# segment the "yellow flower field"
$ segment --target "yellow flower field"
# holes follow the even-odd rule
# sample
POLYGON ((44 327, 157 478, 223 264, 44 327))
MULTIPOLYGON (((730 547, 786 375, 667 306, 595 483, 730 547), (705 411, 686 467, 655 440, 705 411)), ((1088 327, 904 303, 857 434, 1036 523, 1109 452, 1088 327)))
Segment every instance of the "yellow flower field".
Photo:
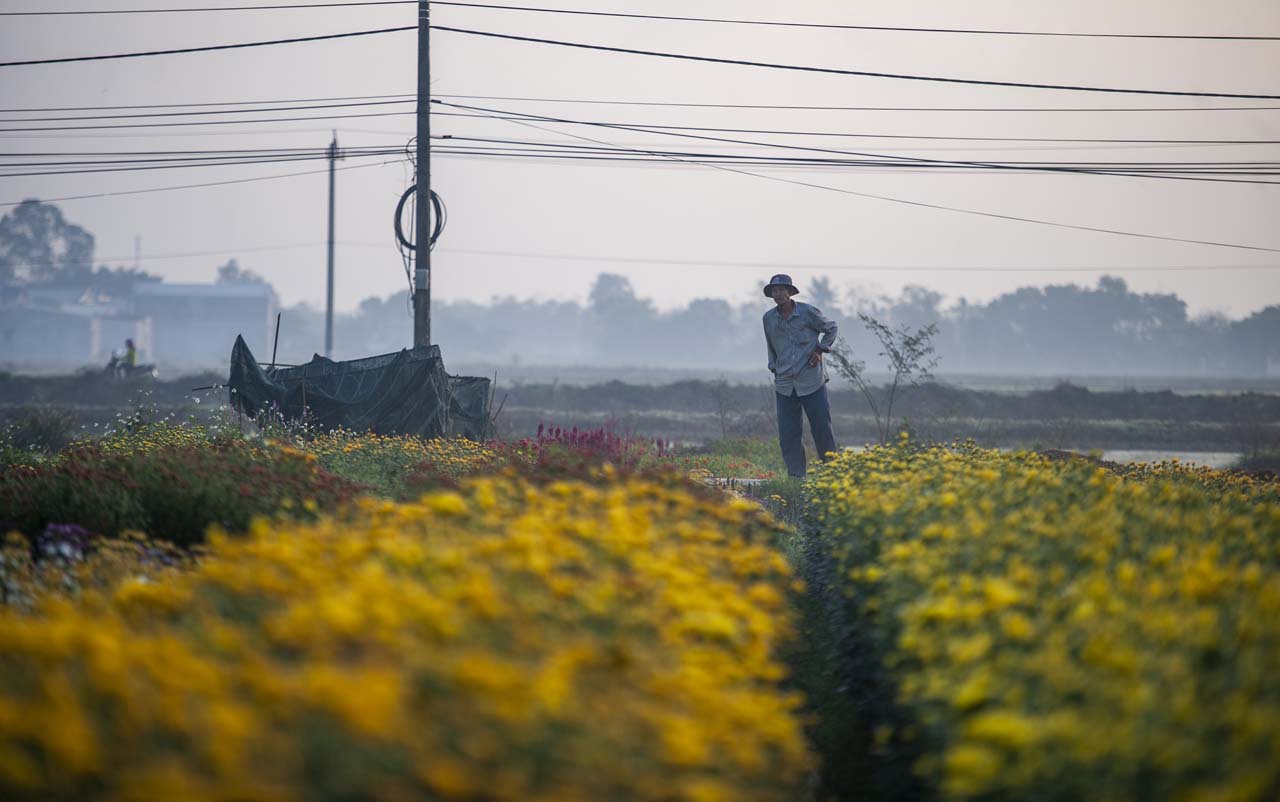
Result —
POLYGON ((334 430, 315 435, 297 444, 300 449, 315 455, 323 466, 338 465, 344 460, 394 460, 399 463, 410 464, 430 462, 442 471, 458 475, 471 472, 497 457, 496 452, 485 444, 462 438, 440 438, 428 439, 404 435, 379 435, 371 433, 334 430))
POLYGON ((320 467, 362 483, 382 495, 403 496, 415 466, 429 465, 439 477, 457 478, 495 465, 501 456, 489 445, 462 438, 437 438, 431 439, 402 435, 378 435, 373 433, 332 430, 275 444, 287 450, 294 449, 315 459, 320 467))
POLYGON ((1146 799, 1229 802, 1276 799, 1280 792, 1280 501, 1276 486, 1231 475, 1168 465, 1129 470, 1121 477, 1083 462, 1052 462, 1034 454, 1008 454, 968 447, 915 449, 903 444, 842 455, 823 467, 808 489, 823 554, 836 565, 850 616, 880 645, 879 658, 897 687, 898 719, 879 722, 879 743, 908 742, 922 755, 915 768, 948 799, 1146 799))
POLYGON ((192 425, 174 425, 167 423, 141 424, 131 429, 120 429, 94 442, 103 453, 114 455, 128 455, 148 453, 167 448, 198 447, 205 446, 216 436, 215 432, 204 426, 192 425))
POLYGON ((775 547, 779 526, 751 505, 636 480, 532 486, 512 477, 467 479, 461 492, 431 493, 410 504, 365 498, 344 513, 308 524, 258 522, 246 537, 211 536, 206 554, 192 567, 147 578, 127 574, 72 598, 46 598, 30 613, 0 608, 0 797, 9 800, 388 800, 437 799, 546 800, 778 800, 795 798, 811 766, 798 715, 799 697, 781 689, 780 645, 791 635, 789 568, 775 547))

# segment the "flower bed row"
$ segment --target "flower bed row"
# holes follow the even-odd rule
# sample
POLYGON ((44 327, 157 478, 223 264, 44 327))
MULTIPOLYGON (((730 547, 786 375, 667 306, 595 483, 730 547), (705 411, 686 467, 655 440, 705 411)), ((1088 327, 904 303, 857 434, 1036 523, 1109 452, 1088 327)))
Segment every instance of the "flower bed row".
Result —
MULTIPOLYGON (((509 476, 472 479, 409 504, 364 498, 337 515, 308 523, 259 520, 245 537, 213 536, 195 565, 106 582, 74 599, 49 598, 29 613, 0 609, 0 797, 13 800, 208 799, 776 800, 794 798, 810 768, 794 695, 781 689, 780 644, 791 634, 789 569, 775 548, 778 525, 752 506, 635 478, 536 485, 509 476)), ((92 574, 100 556, 94 553, 80 570, 92 574)))
POLYGON ((464 439, 426 439, 340 431, 278 440, 248 439, 236 433, 219 433, 197 426, 154 424, 113 434, 99 441, 74 443, 51 458, 25 464, 0 465, 0 532, 14 530, 36 538, 50 525, 74 525, 97 535, 116 536, 131 529, 184 545, 199 543, 210 524, 242 532, 254 517, 282 513, 306 519, 365 493, 401 499, 468 474, 497 467, 507 456, 495 448, 464 439))
MULTIPOLYGON (((659 443, 617 435, 607 430, 540 430, 537 438, 508 443, 379 435, 338 430, 324 433, 273 428, 274 438, 247 438, 234 430, 215 430, 196 425, 157 423, 123 428, 97 441, 78 441, 49 457, 0 462, 0 532, 15 530, 35 539, 49 526, 75 526, 97 535, 116 536, 130 529, 185 545, 199 543, 210 524, 241 532, 255 516, 281 513, 303 518, 333 508, 360 493, 405 501, 432 489, 454 485, 462 477, 482 472, 514 471, 537 481, 593 477, 606 462, 622 473, 706 474, 705 458, 672 455, 659 443)), ((745 462, 728 462, 735 475, 760 470, 745 462)))
POLYGON ((1052 462, 1033 454, 1009 454, 966 447, 917 449, 901 444, 838 457, 821 468, 809 489, 816 558, 828 567, 834 604, 889 681, 881 689, 895 698, 854 701, 874 719, 863 723, 886 762, 909 755, 917 777, 948 799, 1069 799, 1264 800, 1280 794, 1280 585, 1280 503, 1275 488, 1230 475, 1165 466, 1116 475, 1081 461, 1052 462))
POLYGON ((423 486, 440 479, 454 479, 483 470, 496 468, 507 457, 499 444, 486 444, 460 438, 425 439, 406 435, 383 435, 337 430, 294 440, 287 447, 314 456, 320 468, 366 486, 372 494, 393 498, 412 497, 423 486))
POLYGON ((140 437, 132 449, 117 439, 71 446, 51 460, 31 465, 11 465, 0 468, 0 531, 18 531, 34 538, 51 525, 75 525, 97 535, 115 536, 134 529, 180 544, 199 543, 210 524, 243 531, 254 517, 287 510, 304 518, 353 498, 363 486, 319 468, 312 454, 237 438, 212 438, 190 443, 167 437, 155 443, 140 437))

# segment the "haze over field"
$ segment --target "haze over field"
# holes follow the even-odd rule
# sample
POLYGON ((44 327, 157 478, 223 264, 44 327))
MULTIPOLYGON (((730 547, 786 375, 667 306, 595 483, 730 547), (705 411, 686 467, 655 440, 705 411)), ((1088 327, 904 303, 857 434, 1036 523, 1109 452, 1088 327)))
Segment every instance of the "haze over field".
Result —
MULTIPOLYGON (((57 205, 28 203, 0 217, 0 336, 8 346, 0 365, 20 370, 76 369, 100 360, 126 338, 136 338, 143 360, 160 364, 168 373, 199 368, 224 370, 233 339, 243 335, 259 360, 297 364, 324 350, 324 311, 307 304, 282 306, 278 291, 265 277, 233 259, 213 270, 213 284, 169 284, 139 269, 97 267, 94 234, 64 217, 57 205)), ((872 318, 907 332, 937 325, 934 343, 942 374, 1233 377, 1280 377, 1280 304, 1235 320, 1219 315, 1190 316, 1185 300, 1175 295, 1136 292, 1119 277, 1103 275, 1094 286, 1071 284, 1021 288, 984 303, 946 302, 940 292, 910 284, 896 297, 842 291, 825 275, 805 285, 801 297, 836 319, 854 357, 878 370, 882 348, 865 323, 872 318)), ((748 382, 764 377, 760 315, 772 302, 760 296, 737 303, 710 297, 688 297, 680 307, 662 309, 655 298, 641 296, 627 276, 605 272, 595 277, 586 302, 524 300, 496 295, 488 302, 438 300, 434 306, 436 339, 451 365, 543 366, 741 372, 748 382)), ((344 360, 400 350, 412 338, 409 298, 404 292, 366 297, 355 311, 336 315, 333 357, 344 360)))

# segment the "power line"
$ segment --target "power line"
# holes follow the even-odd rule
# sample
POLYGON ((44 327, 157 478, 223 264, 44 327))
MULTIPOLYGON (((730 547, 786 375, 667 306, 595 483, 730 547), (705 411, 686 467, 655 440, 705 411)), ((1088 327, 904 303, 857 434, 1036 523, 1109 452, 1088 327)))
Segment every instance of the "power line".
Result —
MULTIPOLYGON (((677 259, 658 257, 630 257, 611 255, 591 255, 485 249, 443 248, 437 252, 469 256, 492 256, 578 262, 689 267, 813 270, 817 271, 916 272, 955 273, 1030 272, 1154 272, 1179 271, 1212 272, 1239 270, 1267 270, 1280 269, 1280 264, 1228 265, 1219 264, 1197 265, 1116 265, 1100 266, 1062 265, 1058 266, 906 265, 789 262, 711 259, 677 259)), ((141 257, 143 262, 267 252, 323 247, 324 241, 287 244, 224 248, 216 250, 153 254, 141 257)), ((395 245, 385 242, 337 241, 338 247, 393 249, 395 245)), ((133 261, 137 257, 131 255, 112 257, 94 256, 94 261, 100 263, 133 261)), ((23 263, 24 267, 44 267, 46 263, 23 263)))
MULTIPOLYGON (((752 172, 727 166, 682 159, 674 159, 705 166, 715 169, 772 181, 853 196, 918 207, 1004 220, 1137 238, 1279 253, 1280 248, 1275 248, 1139 233, 1122 230, 1063 223, 1032 218, 988 212, 850 190, 819 184, 752 172)), ((613 144, 571 133, 554 131, 528 122, 511 120, 516 124, 612 147, 619 147, 613 144)))
MULTIPOLYGON (((238 101, 156 104, 135 104, 67 107, 47 107, 0 109, 0 113, 22 113, 111 110, 131 110, 153 108, 183 108, 221 106, 239 106, 304 103, 322 103, 352 100, 378 100, 390 98, 411 98, 415 96, 411 93, 400 93, 383 95, 347 96, 316 98, 275 99, 252 101, 238 101)), ((255 108, 248 111, 257 111, 255 108)))
MULTIPOLYGON (((790 145, 750 140, 734 140, 718 137, 707 137, 676 133, 620 124, 549 117, 538 115, 504 117, 494 116, 493 119, 508 121, 530 120, 602 127, 688 139, 790 150, 796 150, 864 157, 869 161, 833 160, 840 163, 895 164, 922 162, 934 165, 949 165, 971 166, 982 163, 952 160, 929 160, 889 153, 869 153, 790 145)), ((1228 168, 1270 169, 1280 167, 1280 160, 1223 161, 1026 161, 1006 160, 996 163, 1002 165, 1040 167, 1054 167, 1061 166, 1100 169, 1212 170, 1228 168)), ((454 141, 470 141, 522 145, 544 145, 560 148, 583 148, 584 146, 547 141, 518 140, 446 134, 432 138, 454 141)), ((588 150, 618 150, 626 152, 642 146, 634 144, 603 148, 584 148, 588 150)))
MULTIPOLYGON (((238 256, 242 253, 265 253, 271 251, 294 251, 301 248, 319 248, 327 245, 323 242, 300 242, 277 246, 260 246, 220 248, 216 251, 187 251, 175 253, 152 253, 146 256, 131 255, 127 256, 94 256, 93 261, 101 263, 110 262, 130 262, 134 261, 153 262, 162 262, 184 258, 195 258, 207 256, 238 256)), ((356 248, 394 248, 393 244, 382 242, 378 243, 366 242, 343 242, 339 239, 338 246, 356 248)), ((55 266, 53 262, 21 262, 19 267, 48 267, 55 266)))
MULTIPOLYGON (((1088 174, 1273 185, 1280 182, 1245 178, 1217 178, 1212 176, 1280 176, 1280 163, 1265 162, 1115 163, 1068 162, 987 163, 931 160, 869 153, 867 159, 819 158, 782 158, 746 154, 698 153, 599 147, 447 135, 434 138, 451 142, 435 151, 442 156, 467 156, 508 159, 626 164, 647 163, 667 164, 671 158, 697 158, 702 163, 755 167, 858 170, 899 173, 1029 173, 1088 174), (453 145, 457 142, 479 142, 485 145, 453 145), (651 160, 636 153, 653 155, 651 160)), ((185 151, 125 152, 126 158, 107 158, 111 153, 82 154, 96 158, 61 161, 23 161, 0 165, 0 177, 54 176, 200 167, 221 167, 327 158, 327 152, 311 148, 247 149, 228 151, 185 151), (57 169, 31 170, 38 167, 57 169)), ((355 147, 348 152, 355 159, 400 153, 399 145, 355 147)), ((57 153, 0 154, 0 158, 23 159, 59 157, 57 153)), ((817 148, 793 148, 825 152, 817 148)))
MULTIPOLYGON (((958 152, 969 153, 990 151, 1000 153, 1047 151, 1051 152, 1068 151, 1112 151, 1185 149, 1192 147, 1219 147, 1207 145, 1194 146, 1186 145, 1166 145, 1154 144, 1146 145, 1108 146, 1104 145, 1067 145, 1059 146, 1037 145, 999 147, 991 146, 929 146, 909 147, 910 153, 931 152, 958 152)), ((651 143, 636 142, 628 144, 634 147, 662 147, 651 143)), ((892 154, 876 153, 882 156, 888 157, 892 154)), ((528 119, 523 117, 515 117, 512 119, 528 119)), ((458 135, 452 135, 457 139, 463 139, 458 135)), ((368 132, 372 133, 393 133, 391 132, 368 132)), ((353 129, 339 129, 349 132, 353 129)), ((695 147, 696 143, 687 147, 695 147)))
MULTIPOLYGON (((325 159, 327 155, 304 155, 299 154, 290 156, 269 156, 257 158, 247 158, 233 161, 229 160, 185 160, 189 163, 171 164, 147 164, 140 166, 114 166, 95 168, 0 173, 0 177, 6 178, 25 177, 39 177, 104 173, 152 171, 156 170, 187 169, 201 167, 220 167, 278 163, 325 159)), ((353 154, 352 158, 363 158, 401 153, 403 149, 398 147, 363 153, 353 154)))
MULTIPOLYGON (((642 157, 628 158, 616 155, 602 155, 567 153, 535 153, 478 148, 474 149, 444 149, 433 152, 442 157, 479 158, 491 161, 557 162, 565 164, 594 163, 614 166, 666 167, 728 165, 756 168, 830 172, 836 170, 843 172, 886 174, 907 174, 988 175, 999 174, 1001 170, 985 170, 978 168, 947 169, 938 167, 895 164, 877 165, 850 165, 808 160, 764 160, 757 158, 701 157, 704 161, 672 162, 667 159, 685 159, 689 157, 661 155, 648 159, 642 157)), ((1173 180, 1239 184, 1280 185, 1280 181, 1255 178, 1221 178, 1184 175, 1162 176, 1147 176, 1139 173, 1110 171, 1082 171, 1088 174, 1122 177, 1155 177, 1173 180)), ((1062 176, 1063 172, 1047 172, 1036 175, 1062 176)), ((1280 175, 1280 173, 1267 173, 1261 175, 1280 175)))
MULTIPOLYGON (((328 134, 336 130, 340 133, 376 134, 383 136, 408 138, 413 136, 412 130, 395 130, 348 127, 340 124, 340 127, 310 128, 288 128, 275 130, 267 128, 251 130, 241 128, 208 130, 167 130, 149 133, 46 133, 42 134, 0 133, 0 143, 10 139, 36 139, 40 141, 66 141, 70 139, 92 139, 99 142, 108 139, 158 139, 181 138, 292 136, 296 134, 328 134)), ((1166 150, 1193 147, 1213 147, 1217 146, 1140 145, 1117 146, 1093 145, 1060 146, 1029 145, 1025 146, 995 147, 982 146, 962 147, 930 146, 910 147, 911 152, 938 151, 996 151, 1000 152, 1021 151, 1069 151, 1166 150)), ((634 147, 645 147, 644 143, 635 143, 634 147)))
MULTIPOLYGON (((93 256, 92 261, 100 264, 112 262, 131 262, 138 261, 145 262, 214 256, 232 256, 244 253, 251 253, 277 251, 321 246, 326 243, 299 243, 295 244, 250 247, 246 248, 228 248, 212 251, 184 252, 163 254, 156 254, 139 257, 135 255, 114 257, 93 256)), ((54 266, 51 262, 25 262, 12 265, 13 267, 42 268, 54 266)))
MULTIPOLYGON (((198 156, 240 154, 277 154, 300 153, 324 153, 326 149, 312 146, 292 148, 243 148, 221 149, 182 150, 106 151, 74 151, 0 152, 0 158, 21 157, 64 157, 79 156, 86 157, 109 156, 198 156)), ((366 150, 379 147, 399 147, 399 143, 390 143, 384 146, 354 146, 343 149, 349 151, 366 150)))
POLYGON ((695 108, 824 111, 886 111, 931 112, 1024 113, 1109 113, 1241 111, 1280 110, 1280 106, 1161 107, 1070 107, 1048 108, 1020 107, 924 107, 902 106, 841 106, 817 105, 740 104, 617 100, 451 94, 435 94, 434 97, 460 99, 583 104, 695 108))
MULTIPOLYGON (((889 26, 740 19, 593 11, 585 10, 435 0, 434 5, 493 10, 614 18, 813 29, 980 35, 1171 40, 1277 41, 1280 37, 1247 35, 1098 33, 1091 32, 889 26)), ((371 0, 362 2, 278 4, 257 6, 227 6, 148 9, 0 12, 0 16, 44 16, 227 12, 407 5, 416 4, 416 0, 371 0)))
MULTIPOLYGON (((702 62, 816 73, 971 85, 1147 95, 1280 100, 1280 95, 1137 89, 971 79, 852 70, 762 62, 598 45, 515 35, 446 26, 432 25, 432 29, 468 35, 589 50, 702 62)), ((326 40, 417 30, 417 25, 318 36, 155 51, 6 62, 0 62, 1 67, 80 62, 213 51, 326 40)))
MULTIPOLYGON (((953 173, 972 166, 987 171, 1057 171, 1147 177, 1208 179, 1203 175, 1275 175, 1279 163, 1265 161, 1159 162, 1109 162, 1021 161, 981 162, 926 159, 891 154, 854 152, 834 149, 671 133, 612 123, 566 119, 538 115, 512 118, 496 116, 492 119, 529 119, 605 127, 708 141, 861 157, 857 159, 812 158, 782 159, 756 155, 672 152, 664 149, 663 156, 693 156, 722 163, 841 168, 874 168, 899 170, 903 168, 937 168, 953 173)), ((0 153, 0 159, 23 159, 0 167, 7 170, 38 167, 61 168, 22 175, 51 175, 172 167, 229 165, 326 157, 327 152, 313 147, 296 148, 243 148, 226 150, 73 152, 55 151, 0 153), (35 159, 64 159, 60 161, 31 161, 35 159)), ((549 143, 550 153, 542 142, 448 135, 436 139, 497 144, 502 148, 442 149, 442 153, 532 158, 549 156, 568 147, 560 143, 549 143)), ((357 146, 347 150, 351 155, 374 156, 399 152, 399 144, 357 146)), ((630 150, 588 148, 614 155, 625 155, 629 161, 637 161, 630 150)), ((470 117, 486 117, 490 115, 466 115, 470 117)))
MULTIPOLYGON (((223 186, 294 177, 327 173, 326 169, 295 172, 222 181, 149 188, 143 189, 98 193, 50 198, 45 198, 44 202, 62 202, 76 200, 126 196, 187 189, 223 186)), ((335 168, 339 170, 350 170, 381 166, 405 161, 403 158, 372 164, 351 165, 335 168)), ((18 206, 26 200, 22 201, 0 202, 0 208, 18 206)))
POLYGON ((1116 33, 1060 32, 1019 30, 975 29, 861 25, 699 17, 577 10, 436 0, 435 5, 567 15, 707 23, 813 29, 955 34, 971 34, 1013 36, 1106 38, 1172 40, 1233 40, 1278 41, 1280 37, 1272 36, 1138 34, 1116 33))
MULTIPOLYGON (((866 163, 811 159, 772 160, 761 157, 739 157, 705 154, 655 153, 655 158, 573 152, 540 152, 491 148, 436 148, 432 152, 440 156, 483 157, 492 160, 513 160, 559 162, 568 164, 584 162, 623 165, 711 166, 712 164, 775 168, 871 171, 882 174, 929 174, 933 173, 990 175, 1009 171, 999 165, 986 170, 979 167, 924 165, 918 166, 896 162, 866 163), (679 162, 692 156, 703 161, 679 162)), ((1120 177, 1142 177, 1163 179, 1243 184, 1276 185, 1280 182, 1253 178, 1221 178, 1193 175, 1150 175, 1139 172, 1108 170, 1076 170, 1068 171, 1038 171, 1038 175, 1062 175, 1074 173, 1120 177)), ((1280 175, 1280 172, 1240 173, 1246 175, 1280 175)), ((1022 170, 1015 173, 1025 175, 1029 172, 1022 170)))
MULTIPOLYGON (((618 100, 612 99, 545 97, 435 93, 435 97, 456 99, 598 105, 689 108, 804 111, 894 111, 919 112, 1038 113, 1126 113, 1171 112, 1260 111, 1280 110, 1280 106, 1154 107, 1062 107, 1050 108, 1019 106, 1001 107, 861 106, 708 103, 669 101, 618 100)), ((106 105, 58 107, 33 107, 0 109, 0 114, 18 113, 63 112, 228 106, 253 106, 308 103, 324 103, 357 100, 411 99, 416 97, 415 92, 371 95, 226 101, 219 102, 106 105)))
MULTIPOLYGON (((443 248, 438 252, 469 256, 490 256, 576 262, 687 267, 779 269, 830 271, 969 273, 1028 272, 1214 272, 1240 270, 1280 270, 1280 264, 1228 265, 1120 265, 1098 266, 1063 265, 1059 266, 897 265, 835 263, 816 263, 710 259, 676 259, 657 257, 628 257, 612 255, 591 255, 484 249, 443 248)), ((143 262, 292 250, 325 246, 323 242, 224 248, 218 250, 154 254, 142 257, 143 262)), ((392 249, 394 245, 383 242, 337 241, 338 247, 354 247, 392 249)), ((94 261, 100 263, 133 261, 136 257, 132 256, 94 257, 94 261)), ((48 266, 44 264, 23 263, 25 267, 48 266)))
MULTIPOLYGON (((291 250, 326 246, 326 242, 301 243, 242 247, 228 247, 216 250, 151 254, 140 257, 136 255, 109 257, 94 256, 93 261, 99 263, 139 261, 143 262, 162 261, 213 256, 236 256, 240 254, 291 250)), ((351 242, 337 241, 337 245, 345 247, 361 247, 394 248, 393 244, 385 243, 351 242)), ((15 267, 40 268, 55 266, 49 262, 25 262, 11 265, 15 267)))
POLYGON ((307 134, 331 134, 335 129, 342 133, 360 133, 408 137, 410 133, 399 131, 348 128, 348 127, 327 126, 322 128, 308 129, 291 128, 274 130, 270 129, 247 130, 243 129, 222 129, 207 131, 169 131, 148 133, 50 134, 0 134, 0 140, 58 140, 87 139, 97 141, 112 139, 146 139, 229 137, 253 137, 307 134))
MULTIPOLYGON (((951 141, 1014 142, 1113 144, 1225 145, 1280 144, 1280 140, 1190 140, 1156 139, 1020 137, 997 137, 870 133, 860 132, 820 131, 806 131, 653 124, 641 123, 629 124, 618 125, 634 125, 649 129, 654 129, 795 136, 826 136, 844 138, 893 139, 951 141)), ((531 116, 521 112, 512 112, 517 116, 531 116)), ((471 108, 458 104, 448 104, 460 108, 471 108)), ((441 116, 469 116, 444 114, 436 112, 441 116)))
POLYGON ((232 120, 223 120, 147 123, 133 123, 98 125, 56 126, 21 127, 17 128, 0 128, 0 133, 45 132, 54 131, 105 130, 148 128, 163 128, 220 125, 228 125, 344 119, 415 115, 416 111, 402 112, 373 112, 367 113, 268 118, 252 118, 232 120))
MULTIPOLYGON (((300 148, 246 148, 224 151, 54 151, 0 153, 0 170, 52 166, 103 166, 145 164, 185 164, 189 162, 215 162, 258 157, 302 155, 323 156, 325 152, 313 147, 300 148), (63 159, 69 161, 30 161, 34 159, 63 159)), ((588 147, 557 142, 458 136, 454 133, 432 138, 448 144, 433 150, 442 153, 459 153, 474 147, 478 156, 492 150, 494 156, 540 156, 566 152, 599 153, 627 156, 627 161, 653 161, 631 155, 631 150, 602 147, 588 147), (477 142, 501 147, 485 147, 457 144, 477 142)), ((1234 174, 1271 175, 1280 168, 1279 162, 1192 162, 1061 162, 1094 170, 1211 171, 1234 174), (1247 169, 1225 170, 1234 166, 1247 169)), ((731 160, 776 166, 875 166, 883 171, 896 171, 897 166, 910 166, 885 155, 883 160, 809 159, 774 159, 770 157, 732 153, 685 152, 664 150, 667 155, 702 157, 706 159, 731 160)), ((397 144, 347 148, 356 155, 381 155, 401 150, 397 144)), ((965 171, 958 165, 946 171, 965 171)), ((637 143, 634 147, 659 148, 637 143)), ((910 171, 935 171, 916 169, 910 171)))
POLYGON ((61 16, 106 15, 213 12, 251 11, 354 7, 359 6, 386 6, 410 4, 416 4, 417 0, 372 0, 364 2, 348 2, 297 4, 282 4, 259 6, 180 7, 176 8, 51 11, 0 12, 0 16, 61 16))
MULTIPOLYGON (((202 131, 196 130, 166 131, 146 133, 68 133, 64 134, 50 133, 23 134, 19 133, 0 134, 0 142, 7 140, 67 140, 90 139, 95 141, 113 139, 139 139, 198 138, 235 136, 254 137, 307 134, 330 134, 334 129, 341 133, 383 135, 408 138, 412 136, 412 131, 354 128, 346 126, 328 126, 323 128, 307 129, 290 128, 274 130, 267 128, 259 128, 254 130, 221 128, 202 131)), ((1099 145, 1057 146, 1031 145, 999 148, 975 145, 971 147, 924 146, 911 148, 912 152, 931 151, 963 151, 967 152, 993 150, 997 151, 1124 150, 1158 150, 1191 147, 1214 147, 1209 146, 1152 145, 1112 146, 1099 145)))
MULTIPOLYGON (((1261 161, 1247 162, 975 162, 923 159, 892 154, 862 153, 741 140, 727 140, 735 143, 863 157, 857 159, 835 158, 780 158, 747 154, 696 153, 662 150, 662 156, 690 156, 725 163, 788 166, 891 168, 935 168, 953 172, 969 167, 1003 171, 1055 171, 1089 173, 1197 178, 1203 175, 1280 175, 1280 162, 1261 161)), ((327 158, 328 149, 306 148, 248 148, 225 150, 80 152, 24 152, 0 153, 0 171, 39 167, 61 169, 31 174, 47 175, 203 166, 217 166, 280 161, 327 158)), ((623 149, 452 135, 432 137, 450 144, 437 152, 459 154, 534 157, 565 154, 612 155, 635 161, 632 149, 623 149), (484 147, 459 143, 483 143, 484 147)), ((399 144, 355 146, 345 152, 354 157, 382 156, 400 152, 399 144)), ((553 118, 535 117, 549 122, 579 122, 553 118)), ((716 137, 692 137, 719 143, 726 140, 716 137)), ((619 126, 623 130, 642 130, 619 126)), ((607 128, 615 125, 598 123, 607 128)))
POLYGON ((50 122, 113 119, 125 119, 163 117, 202 116, 222 114, 233 114, 260 113, 282 111, 302 111, 324 109, 395 105, 416 102, 416 100, 407 99, 401 100, 366 101, 361 102, 278 106, 270 106, 262 108, 217 109, 204 111, 157 112, 105 115, 70 116, 23 118, 5 118, 4 123, 23 122, 50 122))
MULTIPOLYGON (((650 128, 796 136, 822 136, 852 138, 1002 142, 1043 142, 1047 143, 1233 145, 1280 144, 1280 140, 1238 139, 1183 139, 1080 138, 1030 137, 997 137, 867 133, 863 132, 819 131, 799 131, 770 129, 641 124, 650 128)), ((259 108, 216 109, 207 111, 156 112, 104 115, 16 118, 3 119, 2 123, 53 122, 93 120, 109 120, 166 117, 184 117, 288 111, 303 111, 416 103, 416 99, 404 99, 283 106, 270 106, 259 108)), ((26 129, 0 129, 0 131, 31 130, 45 130, 38 128, 26 129)), ((289 119, 322 119, 320 116, 289 119)), ((255 118, 249 117, 244 122, 254 122, 255 118)))
MULTIPOLYGON (((1058 142, 1062 143, 1180 145, 1233 145, 1280 144, 1280 140, 1183 140, 1161 139, 989 137, 975 137, 928 135, 910 135, 824 131, 792 131, 772 129, 750 129, 698 126, 653 125, 645 124, 645 128, 677 130, 759 133, 792 136, 828 136, 844 138, 889 139, 906 139, 948 141, 1058 142)), ((42 133, 64 131, 91 131, 234 125, 401 116, 407 116, 417 113, 412 111, 398 112, 377 112, 349 114, 314 115, 226 120, 198 120, 194 121, 57 126, 33 126, 0 128, 0 134, 42 133)), ((479 115, 442 112, 433 112, 438 115, 478 119, 479 115)), ((509 112, 514 116, 530 116, 525 112, 509 112)), ((482 116, 494 119, 504 119, 486 115, 482 116)), ((3 138, 33 138, 20 136, 3 138)), ((1048 148, 1055 150, 1072 148, 1048 148)))
MULTIPOLYGON (((522 119, 549 122, 583 125, 635 132, 639 132, 716 142, 812 152, 830 153, 845 156, 851 156, 894 159, 896 165, 901 166, 903 162, 929 165, 934 167, 958 165, 986 169, 1000 169, 1118 175, 1133 177, 1129 172, 1116 173, 1081 169, 1077 167, 1034 163, 1030 166, 968 161, 948 161, 914 157, 872 154, 825 148, 792 145, 700 135, 634 126, 550 117, 541 115, 525 114, 522 119)), ((504 110, 455 104, 433 99, 433 103, 450 107, 497 115, 510 114, 504 110)), ((495 118, 520 123, 522 118, 496 116, 495 118)), ((1171 178, 1175 176, 1150 175, 1144 174, 1139 177, 1171 178)), ((1222 180, 1205 178, 1196 180, 1222 180)))
MULTIPOLYGON (((994 166, 1012 169, 1039 169, 1063 167, 1078 168, 1082 170, 1124 170, 1179 173, 1188 172, 1215 172, 1257 174, 1271 174, 1273 170, 1280 169, 1280 161, 1150 162, 1015 161, 983 162, 923 159, 895 154, 865 153, 741 140, 728 140, 716 137, 691 137, 719 143, 747 144, 765 147, 865 157, 861 159, 806 158, 798 161, 844 165, 903 167, 918 163, 931 167, 975 167, 994 166)), ((637 145, 614 147, 590 147, 552 142, 488 138, 451 134, 432 138, 458 142, 478 142, 522 146, 533 146, 627 153, 632 152, 637 145)), ((504 117, 494 118, 512 121, 528 120, 593 125, 631 131, 645 131, 649 130, 611 124, 536 117, 504 117)), ((721 158, 773 158, 736 154, 674 154, 664 151, 669 155, 717 156, 721 158)), ((679 134, 666 135, 690 138, 679 134)))
POLYGON ((607 46, 507 34, 446 26, 432 25, 431 29, 467 35, 588 50, 701 62, 826 74, 985 86, 1042 89, 1068 91, 1193 97, 1280 100, 1280 95, 1139 89, 971 79, 865 71, 774 63, 607 46))
POLYGON ((418 30, 416 25, 317 36, 249 42, 188 48, 87 56, 5 62, 0 62, 0 67, 8 67, 108 60, 153 56, 215 51, 348 38, 414 30, 418 30))
POLYGON ((748 267, 757 269, 846 270, 895 272, 1026 272, 1101 272, 1214 271, 1264 269, 1268 270, 1280 268, 1280 264, 1230 265, 1044 266, 951 266, 839 264, 825 263, 788 263, 765 261, 700 260, 526 252, 501 250, 440 248, 439 252, 464 255, 543 259, 547 260, 657 265, 687 267, 748 267))

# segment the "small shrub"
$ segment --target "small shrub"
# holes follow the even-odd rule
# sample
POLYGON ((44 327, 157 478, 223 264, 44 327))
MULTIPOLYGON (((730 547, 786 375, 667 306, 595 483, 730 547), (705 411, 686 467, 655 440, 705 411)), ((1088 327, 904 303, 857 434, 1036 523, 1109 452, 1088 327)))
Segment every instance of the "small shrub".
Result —
POLYGON ((7 424, 0 433, 0 446, 28 452, 32 451, 48 454, 54 454, 74 440, 77 420, 75 415, 67 409, 49 406, 21 410, 10 418, 7 424))

